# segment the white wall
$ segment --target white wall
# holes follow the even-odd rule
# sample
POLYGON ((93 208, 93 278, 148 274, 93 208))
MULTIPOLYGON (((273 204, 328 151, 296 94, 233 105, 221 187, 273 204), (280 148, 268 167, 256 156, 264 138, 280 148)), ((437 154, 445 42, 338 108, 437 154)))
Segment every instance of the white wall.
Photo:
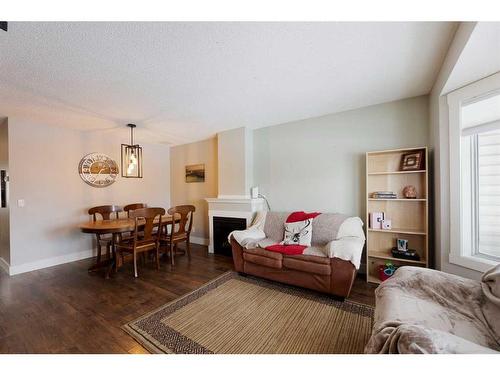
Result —
POLYGON ((433 150, 434 187, 435 237, 435 260, 436 268, 446 272, 478 280, 481 276, 480 272, 449 263, 450 241, 450 208, 449 157, 448 107, 443 90, 458 62, 476 26, 476 22, 463 22, 459 27, 449 48, 447 55, 439 73, 430 95, 430 139, 433 150))
MULTIPOLYGON (((10 249, 9 208, 0 208, 0 268, 1 268, 10 262, 10 249)), ((9 170, 8 165, 8 119, 0 119, 0 170, 9 170)))
POLYGON ((80 233, 77 225, 88 218, 87 211, 89 207, 106 204, 114 204, 123 205, 136 202, 145 202, 152 206, 170 207, 170 176, 169 147, 163 145, 143 144, 144 170, 144 179, 129 179, 118 177, 114 184, 105 188, 94 188, 83 182, 78 173, 78 163, 85 154, 92 152, 101 152, 107 154, 120 164, 120 142, 127 141, 128 133, 126 129, 118 135, 107 132, 83 132, 41 124, 10 117, 9 124, 10 197, 11 255, 10 261, 11 273, 22 272, 54 264, 61 263, 90 256, 93 245, 92 235, 80 233), (17 207, 17 199, 25 199, 25 208, 17 207))
POLYGON ((261 129, 254 131, 254 184, 268 197, 272 210, 298 210, 330 212, 338 212, 365 217, 365 152, 375 150, 428 145, 428 96, 422 96, 329 115, 261 129))
POLYGON ((244 127, 221 132, 217 134, 218 142, 218 196, 222 198, 225 197, 249 197, 252 184, 252 180, 253 148, 252 150, 253 137, 252 130, 244 127))
POLYGON ((218 145, 217 138, 212 138, 207 140, 178 146, 172 147, 170 151, 171 173, 171 201, 172 205, 190 204, 195 205, 196 209, 193 226, 194 230, 192 237, 193 242, 206 243, 209 237, 208 205, 204 198, 212 197, 211 198, 217 197, 218 187, 218 145), (205 164, 205 182, 195 183, 186 183, 185 178, 185 166, 195 164, 205 164))

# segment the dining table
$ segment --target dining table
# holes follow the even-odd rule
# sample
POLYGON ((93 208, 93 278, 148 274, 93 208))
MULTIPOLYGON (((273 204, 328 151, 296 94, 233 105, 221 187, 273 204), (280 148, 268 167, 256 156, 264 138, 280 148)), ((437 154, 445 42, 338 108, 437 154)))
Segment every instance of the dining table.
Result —
MULTIPOLYGON (((127 218, 117 218, 119 219, 99 220, 92 220, 79 224, 79 229, 84 233, 104 235, 111 235, 111 253, 109 258, 101 261, 100 256, 98 256, 95 263, 89 268, 89 272, 95 271, 106 267, 106 278, 109 278, 110 274, 117 266, 116 244, 120 240, 120 236, 124 233, 133 232, 135 229, 135 219, 127 218)), ((173 223, 174 219, 171 215, 162 215, 161 222, 162 227, 173 223)), ((138 231, 145 225, 145 219, 138 219, 138 231)), ((157 226, 159 223, 159 217, 154 222, 157 226)), ((179 222, 179 218, 175 218, 175 223, 179 222)))

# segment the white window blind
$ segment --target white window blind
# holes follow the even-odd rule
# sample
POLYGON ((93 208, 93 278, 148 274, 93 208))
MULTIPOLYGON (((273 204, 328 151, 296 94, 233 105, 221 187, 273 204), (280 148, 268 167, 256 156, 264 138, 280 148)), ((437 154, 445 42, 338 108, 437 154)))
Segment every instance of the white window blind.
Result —
POLYGON ((490 130, 483 132, 479 132, 476 137, 477 147, 477 170, 476 174, 477 182, 477 226, 476 230, 477 234, 476 243, 477 244, 476 253, 487 256, 494 257, 500 257, 500 130, 490 130))

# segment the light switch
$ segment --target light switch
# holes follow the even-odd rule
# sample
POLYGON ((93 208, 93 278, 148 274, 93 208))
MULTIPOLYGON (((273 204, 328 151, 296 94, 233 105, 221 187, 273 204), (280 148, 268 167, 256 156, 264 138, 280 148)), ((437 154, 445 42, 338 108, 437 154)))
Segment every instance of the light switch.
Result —
POLYGON ((17 205, 19 208, 23 208, 25 205, 25 200, 23 199, 18 199, 17 204, 17 205))

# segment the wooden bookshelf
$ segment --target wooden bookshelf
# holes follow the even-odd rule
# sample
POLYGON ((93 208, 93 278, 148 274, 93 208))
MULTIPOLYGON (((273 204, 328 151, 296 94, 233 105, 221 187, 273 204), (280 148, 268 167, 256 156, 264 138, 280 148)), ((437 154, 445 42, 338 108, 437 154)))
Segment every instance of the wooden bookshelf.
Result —
POLYGON ((380 283, 378 271, 379 266, 389 261, 398 266, 409 265, 423 267, 429 267, 429 237, 428 226, 429 204, 428 175, 428 151, 426 147, 418 147, 402 149, 366 152, 366 196, 367 250, 366 255, 367 259, 367 281, 373 283, 380 283), (391 249, 396 246, 396 238, 408 239, 409 248, 416 250, 420 257, 419 261, 394 258, 391 253, 391 249), (415 151, 424 151, 423 169, 411 171, 400 171, 402 155, 415 151), (388 230, 370 228, 369 217, 370 212, 386 212, 386 218, 392 220, 392 229, 388 230), (372 198, 372 193, 378 191, 395 191, 397 199, 385 199, 372 198), (405 199, 402 193, 403 188, 408 185, 416 186, 417 194, 417 199, 405 199))

